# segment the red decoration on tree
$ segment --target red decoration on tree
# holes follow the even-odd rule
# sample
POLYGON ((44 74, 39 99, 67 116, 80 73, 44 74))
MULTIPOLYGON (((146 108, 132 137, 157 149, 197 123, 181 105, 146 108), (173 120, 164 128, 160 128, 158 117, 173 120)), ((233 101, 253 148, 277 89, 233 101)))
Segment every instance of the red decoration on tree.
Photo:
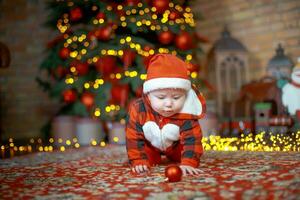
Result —
POLYGON ((117 67, 116 62, 116 57, 112 56, 102 56, 104 57, 100 57, 95 64, 95 66, 96 70, 102 74, 103 76, 107 76, 114 72, 115 68, 117 67))
POLYGON ((164 13, 166 9, 167 10, 169 7, 169 0, 153 0, 152 5, 153 6, 156 8, 156 12, 160 14, 164 13))
POLYGON ((55 77, 59 79, 63 78, 67 73, 67 69, 64 67, 60 65, 58 65, 55 69, 54 68, 52 72, 55 77))
POLYGON ((99 40, 106 41, 110 39, 111 39, 111 37, 113 30, 111 26, 104 26, 106 27, 102 27, 98 29, 94 32, 95 37, 99 39, 99 40))
POLYGON ((125 49, 124 51, 123 49, 123 55, 122 57, 123 65, 125 69, 125 70, 130 66, 131 66, 134 60, 135 60, 136 54, 133 50, 129 49, 125 49))
POLYGON ((166 167, 165 171, 165 175, 169 183, 170 182, 177 182, 181 180, 182 176, 182 171, 180 167, 176 165, 171 165, 167 167, 166 167))
POLYGON ((141 1, 139 0, 126 0, 126 4, 129 6, 135 6, 141 1))
POLYGON ((111 102, 118 104, 123 107, 126 105, 126 101, 128 100, 129 87, 128 85, 124 85, 116 84, 112 86, 111 91, 111 102))
POLYGON ((173 21, 179 18, 181 16, 179 12, 175 11, 171 11, 168 17, 170 21, 171 20, 173 21))
POLYGON ((173 40, 174 39, 174 35, 171 31, 167 30, 169 31, 165 31, 161 32, 158 36, 158 39, 160 42, 161 43, 165 45, 166 45, 170 44, 173 40))
POLYGON ((190 63, 186 66, 189 66, 187 68, 190 73, 194 72, 198 72, 200 67, 199 65, 190 63))
POLYGON ((68 103, 72 103, 75 102, 76 98, 77 98, 77 94, 76 94, 75 90, 71 89, 68 89, 64 91, 63 92, 62 94, 64 102, 68 103))
POLYGON ((78 74, 79 75, 84 76, 82 75, 86 75, 89 71, 89 65, 87 63, 79 62, 80 61, 74 63, 74 67, 75 67, 78 74))
POLYGON ((175 39, 175 43, 178 48, 182 50, 188 50, 192 48, 193 46, 193 39, 191 35, 187 32, 184 31, 182 32, 178 35, 177 35, 175 39))
POLYGON ((93 93, 89 92, 84 92, 81 97, 81 99, 80 99, 83 104, 89 109, 90 108, 94 105, 95 99, 94 100, 95 95, 93 93))
POLYGON ((67 59, 68 58, 70 54, 70 50, 68 48, 64 47, 59 51, 59 57, 63 59, 67 59))
POLYGON ((105 19, 106 15, 104 14, 106 13, 100 12, 96 15, 96 19, 100 20, 101 19, 105 19))
POLYGON ((81 9, 79 7, 75 7, 77 8, 71 9, 70 14, 70 20, 73 21, 77 21, 82 18, 83 15, 81 9))

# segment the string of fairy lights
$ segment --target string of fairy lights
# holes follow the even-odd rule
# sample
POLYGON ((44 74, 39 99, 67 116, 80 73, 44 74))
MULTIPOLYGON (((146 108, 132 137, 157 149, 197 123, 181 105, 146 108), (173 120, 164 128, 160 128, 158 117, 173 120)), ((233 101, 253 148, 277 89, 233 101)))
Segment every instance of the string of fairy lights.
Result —
MULTIPOLYGON (((211 150, 216 151, 260 151, 271 152, 278 151, 289 152, 291 151, 296 152, 300 152, 300 131, 293 133, 287 135, 263 132, 256 134, 251 133, 246 135, 242 133, 240 137, 223 138, 220 136, 212 135, 208 137, 203 137, 202 142, 203 147, 206 152, 211 150)), ((15 144, 14 139, 10 138, 7 144, 2 144, 1 147, 2 158, 5 158, 4 153, 9 152, 9 157, 12 157, 17 154, 36 152, 48 152, 59 151, 63 152, 69 149, 77 149, 81 148, 80 141, 76 138, 63 140, 62 138, 55 139, 51 138, 47 141, 42 141, 42 138, 34 139, 32 137, 27 145, 19 145, 15 144)), ((91 138, 89 146, 92 147, 107 147, 107 142, 103 140, 97 141, 91 138)), ((113 140, 108 144, 119 144, 119 138, 114 136, 113 140)))

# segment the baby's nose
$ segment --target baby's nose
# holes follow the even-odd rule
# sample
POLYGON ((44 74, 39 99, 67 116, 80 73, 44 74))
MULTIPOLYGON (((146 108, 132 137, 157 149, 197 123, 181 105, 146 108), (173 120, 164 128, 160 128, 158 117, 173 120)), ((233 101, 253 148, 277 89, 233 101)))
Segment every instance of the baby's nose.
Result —
POLYGON ((171 99, 166 99, 165 104, 166 107, 171 107, 172 105, 173 104, 171 99))

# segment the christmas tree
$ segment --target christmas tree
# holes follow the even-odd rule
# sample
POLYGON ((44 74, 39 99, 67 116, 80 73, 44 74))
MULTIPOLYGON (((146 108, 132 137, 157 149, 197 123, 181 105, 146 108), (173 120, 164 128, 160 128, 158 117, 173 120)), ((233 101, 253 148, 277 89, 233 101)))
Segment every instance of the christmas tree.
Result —
POLYGON ((197 60, 197 51, 202 50, 198 47, 199 37, 195 31, 195 23, 193 13, 185 0, 172 1, 168 0, 115 0, 55 0, 48 2, 48 8, 51 12, 47 24, 58 32, 57 37, 48 43, 48 55, 41 65, 41 69, 47 71, 49 75, 47 80, 41 78, 37 79, 41 86, 49 93, 50 97, 59 99, 63 104, 58 114, 81 116, 88 116, 105 120, 123 120, 126 114, 126 108, 132 99, 142 95, 142 82, 146 77, 146 69, 147 63, 155 53, 169 53, 177 55, 189 63, 191 80, 195 83, 199 80, 197 60))

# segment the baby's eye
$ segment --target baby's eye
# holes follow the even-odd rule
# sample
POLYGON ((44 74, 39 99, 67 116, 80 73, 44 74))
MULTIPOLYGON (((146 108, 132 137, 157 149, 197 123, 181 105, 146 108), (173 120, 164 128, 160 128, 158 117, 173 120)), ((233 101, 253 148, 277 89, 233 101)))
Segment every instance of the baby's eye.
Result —
POLYGON ((173 99, 176 100, 180 99, 181 96, 174 96, 173 99))
POLYGON ((157 96, 157 98, 162 100, 163 99, 166 97, 162 96, 157 96))

